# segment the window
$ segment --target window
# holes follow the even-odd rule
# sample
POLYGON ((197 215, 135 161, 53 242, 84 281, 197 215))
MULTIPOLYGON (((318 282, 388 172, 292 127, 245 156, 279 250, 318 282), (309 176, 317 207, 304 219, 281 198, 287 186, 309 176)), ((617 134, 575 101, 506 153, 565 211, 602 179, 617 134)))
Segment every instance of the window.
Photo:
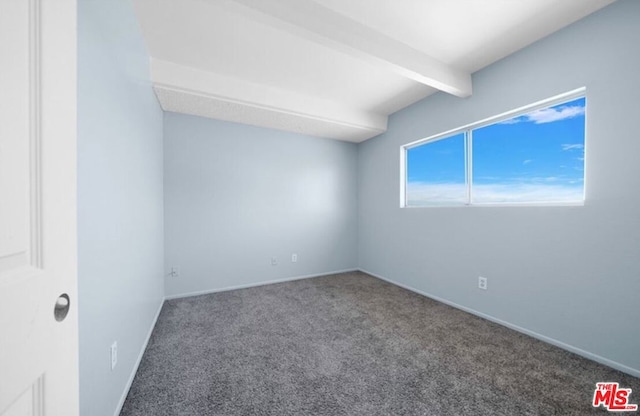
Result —
POLYGON ((402 205, 408 207, 489 204, 556 203, 582 203, 584 199, 585 104, 584 89, 555 99, 430 138, 403 147, 404 171, 402 205))
POLYGON ((407 165, 407 206, 463 204, 467 201, 467 193, 465 159, 465 150, 466 144, 465 133, 461 133, 437 140, 412 148, 407 151, 406 161, 407 165))

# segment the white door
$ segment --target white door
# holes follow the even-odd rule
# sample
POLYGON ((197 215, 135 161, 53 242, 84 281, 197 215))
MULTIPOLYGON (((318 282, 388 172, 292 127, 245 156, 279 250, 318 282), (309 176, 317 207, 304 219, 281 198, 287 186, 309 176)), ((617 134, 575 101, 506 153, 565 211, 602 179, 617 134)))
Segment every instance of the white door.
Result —
POLYGON ((0 0, 0 416, 33 415, 78 416, 78 411, 76 193, 76 0, 0 0))

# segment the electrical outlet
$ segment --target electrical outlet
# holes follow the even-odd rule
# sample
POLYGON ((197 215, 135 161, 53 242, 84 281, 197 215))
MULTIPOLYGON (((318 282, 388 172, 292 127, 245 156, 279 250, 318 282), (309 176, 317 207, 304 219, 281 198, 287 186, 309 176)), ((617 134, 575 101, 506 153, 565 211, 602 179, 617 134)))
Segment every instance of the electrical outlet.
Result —
POLYGON ((118 356, 118 350, 117 341, 114 341, 110 348, 111 368, 113 371, 117 364, 118 356))
POLYGON ((277 258, 275 257, 271 257, 271 264, 272 266, 276 266, 278 263, 277 258))
POLYGON ((487 290, 488 286, 488 279, 485 277, 480 276, 478 279, 478 285, 479 289, 486 290, 487 290))
POLYGON ((171 270, 169 275, 172 277, 179 277, 180 275, 180 267, 178 266, 173 266, 172 265, 171 270))
POLYGON ((291 257, 291 261, 292 263, 296 263, 298 260, 298 255, 295 253, 293 253, 291 257))

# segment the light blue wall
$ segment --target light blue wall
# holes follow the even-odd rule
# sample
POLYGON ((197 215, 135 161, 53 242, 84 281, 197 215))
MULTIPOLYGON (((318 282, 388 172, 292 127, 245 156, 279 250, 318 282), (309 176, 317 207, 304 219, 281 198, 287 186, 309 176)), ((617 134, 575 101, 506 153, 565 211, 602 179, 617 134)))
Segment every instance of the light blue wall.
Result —
POLYGON ((163 196, 163 115, 149 83, 148 60, 130 0, 79 0, 79 287, 81 415, 113 415, 120 403, 165 291, 168 296, 216 290, 358 267, 562 343, 637 375, 640 370, 640 335, 633 325, 640 317, 640 215, 636 214, 640 199, 640 166, 635 160, 640 151, 636 122, 640 84, 636 74, 640 61, 635 40, 640 38, 640 1, 624 0, 474 75, 474 96, 466 100, 438 94, 391 116, 389 132, 360 145, 301 136, 282 132, 170 113, 164 114, 164 201, 163 196), (585 207, 455 208, 399 209, 399 148, 403 144, 583 86, 588 87, 587 200, 585 207), (115 339, 119 344, 119 364, 113 372, 109 367, 109 347, 115 339), (477 275, 489 277, 489 291, 482 292, 477 289, 477 275), (181 267, 180 277, 165 276, 172 265, 181 267), (298 253, 299 263, 289 262, 293 252, 298 253), (276 267, 269 263, 274 255, 280 261, 276 267))
POLYGON ((439 93, 391 116, 388 132, 359 145, 359 265, 364 270, 560 342, 640 376, 640 332, 636 326, 640 318, 640 165, 640 137, 639 130, 640 64, 640 1, 621 1, 473 75, 474 95, 466 100, 439 93), (401 145, 584 86, 588 94, 585 207, 478 207, 399 209, 399 158, 401 145), (476 286, 479 274, 488 278, 489 289, 481 292, 476 286))
POLYGON ((163 296, 163 240, 162 113, 149 82, 148 60, 130 0, 101 1, 95 0, 80 0, 78 7, 78 79, 78 130, 79 294, 81 415, 86 416, 112 416, 117 409, 163 296), (118 340, 118 364, 114 371, 110 370, 110 344, 118 340))
POLYGON ((164 120, 165 188, 165 267, 168 272, 172 266, 180 267, 180 277, 166 276, 166 296, 172 296, 249 285, 270 281, 357 268, 357 149, 356 144, 309 137, 268 129, 166 112, 164 120), (291 263, 291 253, 298 253, 298 263, 291 263), (271 266, 270 257, 277 257, 279 265, 271 266))

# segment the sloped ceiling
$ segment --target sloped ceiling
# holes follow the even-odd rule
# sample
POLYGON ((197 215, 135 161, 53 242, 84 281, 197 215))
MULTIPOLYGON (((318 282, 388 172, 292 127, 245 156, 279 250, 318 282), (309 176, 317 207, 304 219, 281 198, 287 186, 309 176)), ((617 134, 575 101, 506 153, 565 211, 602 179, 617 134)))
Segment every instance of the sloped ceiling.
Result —
POLYGON ((151 57, 151 75, 157 95, 164 110, 184 113, 358 143, 386 131, 387 116, 439 90, 464 99, 473 93, 471 74, 615 1, 613 0, 211 0, 133 0, 151 57))

